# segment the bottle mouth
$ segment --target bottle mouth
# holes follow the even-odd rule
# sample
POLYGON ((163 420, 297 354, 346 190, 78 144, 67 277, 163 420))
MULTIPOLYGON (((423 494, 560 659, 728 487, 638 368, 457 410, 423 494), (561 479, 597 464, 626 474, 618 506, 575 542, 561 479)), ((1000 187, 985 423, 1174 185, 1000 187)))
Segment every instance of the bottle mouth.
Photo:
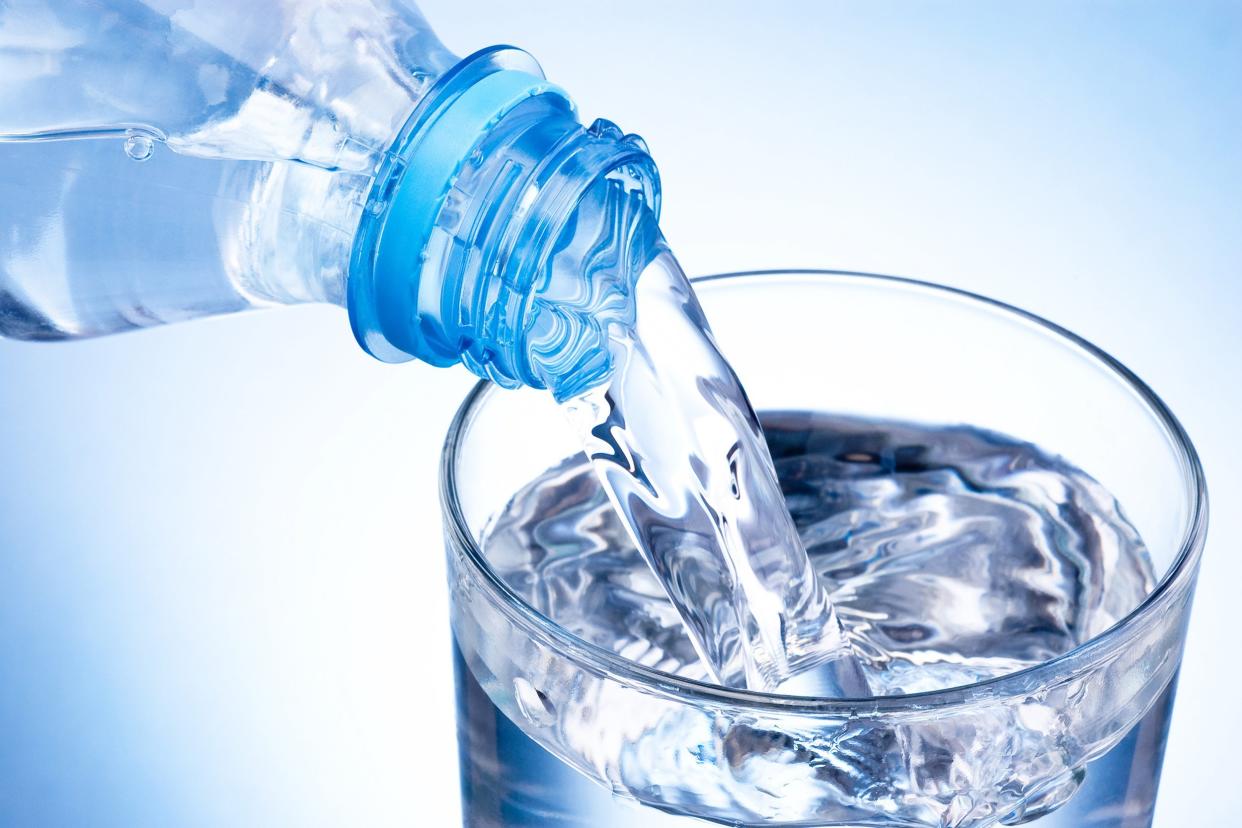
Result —
POLYGON ((658 173, 642 140, 601 119, 584 130, 567 93, 544 79, 542 71, 527 52, 496 46, 465 59, 439 81, 408 120, 378 169, 356 238, 347 287, 351 325, 362 349, 385 362, 401 362, 416 358, 439 367, 462 362, 477 375, 507 387, 526 385, 544 387, 544 376, 524 349, 532 292, 552 253, 552 248, 591 184, 605 176, 623 178, 657 214, 660 202, 658 173))
MULTIPOLYGON (((543 389, 555 386, 560 397, 596 380, 599 365, 608 361, 606 341, 586 333, 602 333, 605 320, 584 318, 577 331, 567 331, 552 349, 531 340, 538 306, 550 300, 541 288, 551 275, 553 257, 570 234, 568 228, 581 220, 581 211, 601 184, 613 187, 644 209, 653 227, 658 221, 660 206, 659 174, 640 136, 623 133, 615 124, 600 118, 585 130, 576 124, 534 173, 521 186, 520 208, 506 219, 493 254, 486 259, 493 266, 483 268, 488 284, 482 288, 491 309, 477 333, 482 349, 467 349, 462 360, 475 374, 505 387, 526 386, 543 389)), ((598 274, 584 271, 571 274, 583 290, 599 290, 599 285, 587 286, 598 274)), ((599 239, 624 249, 628 239, 599 239)), ((590 313, 590 309, 575 308, 576 313, 590 313)))
POLYGON ((1151 594, 1113 626, 1065 653, 1024 669, 969 684, 924 692, 853 699, 808 697, 730 688, 665 672, 627 659, 613 651, 583 639, 548 619, 522 598, 492 568, 477 541, 460 500, 458 471, 457 467, 473 423, 496 390, 492 383, 480 382, 465 399, 451 424, 441 459, 440 478, 441 503, 448 537, 479 581, 514 625, 592 674, 683 703, 743 707, 749 710, 835 719, 857 716, 883 716, 924 718, 985 705, 1011 702, 1097 669, 1139 643, 1148 625, 1176 611, 1191 596, 1207 530, 1207 484, 1196 450, 1180 423, 1159 397, 1129 369, 1102 350, 1064 328, 1026 311, 973 293, 928 282, 874 274, 820 270, 784 270, 721 274, 691 280, 697 286, 721 282, 732 285, 791 276, 815 281, 882 286, 887 289, 925 292, 1036 328, 1102 366, 1146 408, 1176 454, 1189 504, 1178 550, 1151 594))

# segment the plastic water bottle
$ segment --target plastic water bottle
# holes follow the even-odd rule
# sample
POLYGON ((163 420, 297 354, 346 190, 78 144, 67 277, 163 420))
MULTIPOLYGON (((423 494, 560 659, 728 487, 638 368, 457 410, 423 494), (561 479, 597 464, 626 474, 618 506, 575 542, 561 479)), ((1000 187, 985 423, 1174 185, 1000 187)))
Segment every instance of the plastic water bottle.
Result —
MULTIPOLYGON (((588 372, 604 351, 598 324, 564 325, 563 319, 588 318, 592 309, 569 308, 554 325, 531 318, 549 288, 546 263, 589 188, 605 180, 657 214, 659 186, 656 170, 641 140, 602 120, 584 129, 566 92, 546 81, 536 61, 518 49, 496 46, 460 60, 444 48, 413 5, 402 0, 229 0, 187 4, 173 0, 13 0, 0 9, 0 334, 31 341, 88 337, 264 306, 321 301, 345 306, 360 346, 382 360, 464 365, 504 385, 546 385, 550 376, 588 372), (531 336, 552 337, 537 348, 531 336)), ((561 288, 547 295, 584 293, 561 288)))

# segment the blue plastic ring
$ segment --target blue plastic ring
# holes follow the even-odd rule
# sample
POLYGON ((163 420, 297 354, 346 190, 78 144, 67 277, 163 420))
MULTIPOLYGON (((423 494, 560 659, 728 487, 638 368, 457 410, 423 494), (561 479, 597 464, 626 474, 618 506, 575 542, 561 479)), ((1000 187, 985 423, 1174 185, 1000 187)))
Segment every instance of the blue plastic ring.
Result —
POLYGON ((419 326, 418 295, 423 253, 448 194, 467 159, 484 136, 512 109, 532 96, 550 94, 561 97, 572 111, 573 104, 565 90, 529 73, 516 70, 498 70, 474 82, 418 128, 398 151, 406 166, 396 186, 375 237, 374 257, 369 273, 350 274, 351 280, 361 276, 364 283, 350 286, 362 290, 362 297, 351 291, 350 311, 355 334, 363 348, 384 361, 402 361, 414 356, 436 364, 450 364, 457 359, 439 354, 424 341, 419 326))

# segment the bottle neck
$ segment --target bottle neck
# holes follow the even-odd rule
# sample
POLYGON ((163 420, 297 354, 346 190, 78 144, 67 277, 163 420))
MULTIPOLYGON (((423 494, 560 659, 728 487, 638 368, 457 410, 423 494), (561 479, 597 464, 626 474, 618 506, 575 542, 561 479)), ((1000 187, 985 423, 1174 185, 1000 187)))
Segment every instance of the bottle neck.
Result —
POLYGON ((504 386, 554 387, 560 396, 599 380, 608 369, 606 315, 624 316, 628 309, 626 278, 599 262, 628 260, 632 254, 600 248, 625 244, 636 234, 610 228, 600 211, 615 203, 630 205, 621 211, 645 227, 645 243, 652 243, 659 200, 658 175, 642 141, 601 120, 584 129, 565 93, 543 80, 532 60, 523 70, 497 67, 494 51, 463 62, 427 97, 392 147, 371 191, 356 240, 347 287, 351 322, 362 347, 385 362, 417 359, 437 365, 464 364, 474 373, 504 386), (616 293, 618 301, 596 301, 601 293, 616 293), (583 233, 594 236, 593 243, 583 244, 583 233))

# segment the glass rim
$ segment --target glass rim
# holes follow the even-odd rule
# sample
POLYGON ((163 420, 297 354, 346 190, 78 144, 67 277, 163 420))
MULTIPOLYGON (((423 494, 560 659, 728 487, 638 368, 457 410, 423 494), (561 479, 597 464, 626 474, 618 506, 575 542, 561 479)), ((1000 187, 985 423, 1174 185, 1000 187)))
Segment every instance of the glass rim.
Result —
POLYGON ((840 716, 916 712, 962 706, 1000 698, 1029 695, 1033 682, 1042 687, 1100 662, 1124 643, 1125 633, 1161 611, 1195 574, 1205 541, 1208 515, 1206 479, 1199 456, 1184 428, 1160 397, 1120 361, 1068 329, 1021 308, 972 292, 917 279, 854 271, 815 269, 771 269, 714 274, 691 279, 694 284, 788 277, 865 282, 895 289, 914 290, 975 305, 991 313, 1036 326, 1042 333, 1075 347, 1108 370, 1154 415, 1178 457, 1191 502, 1177 554, 1155 587, 1138 606, 1102 633, 1055 657, 1011 673, 960 686, 908 694, 859 698, 827 698, 785 695, 728 687, 682 677, 630 661, 614 652, 576 636, 531 606, 493 571, 471 533, 457 497, 456 460, 474 414, 499 387, 487 380, 479 381, 464 398, 449 427, 441 457, 439 486, 446 531, 460 544, 468 560, 512 620, 532 627, 553 640, 564 656, 610 678, 690 701, 743 706, 790 715, 840 716))

